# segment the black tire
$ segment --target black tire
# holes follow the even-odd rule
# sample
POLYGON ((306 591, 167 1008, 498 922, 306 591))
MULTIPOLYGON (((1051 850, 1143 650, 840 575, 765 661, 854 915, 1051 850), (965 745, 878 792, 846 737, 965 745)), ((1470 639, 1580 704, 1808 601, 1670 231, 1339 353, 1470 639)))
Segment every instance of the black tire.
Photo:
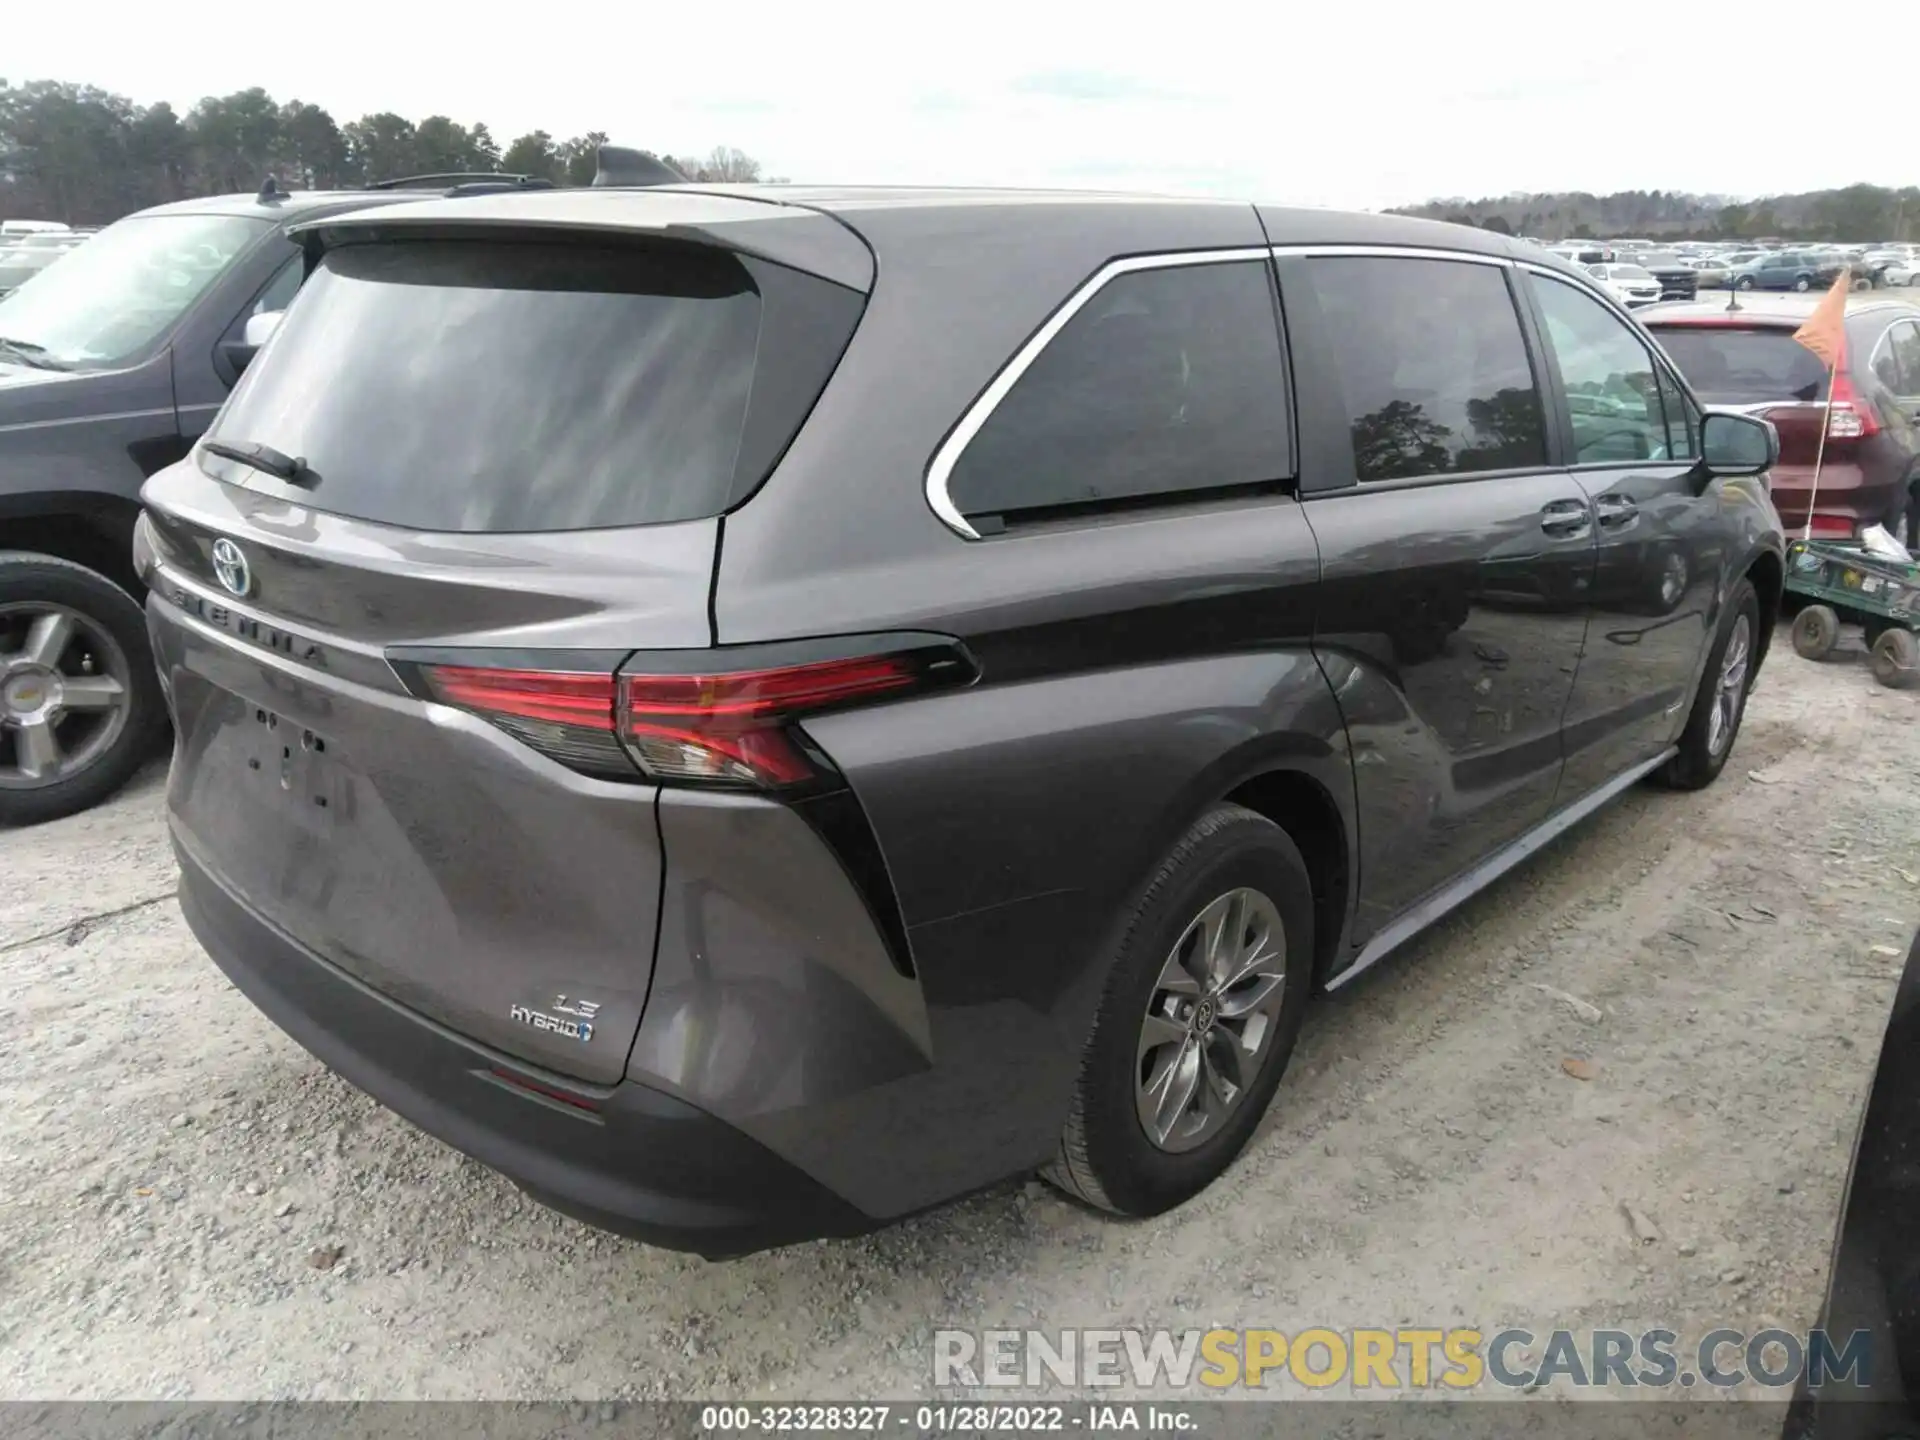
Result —
POLYGON ((1181 838, 1148 881, 1125 920, 1108 980, 1083 1056, 1074 1101, 1056 1158, 1042 1173, 1063 1190, 1090 1205, 1119 1214, 1143 1216, 1161 1213, 1192 1197, 1219 1176, 1240 1153, 1262 1119, 1295 1045, 1313 985, 1314 913, 1310 876, 1291 838, 1276 824, 1238 805, 1222 804, 1209 811, 1181 838), (1143 1026, 1168 958, 1209 903, 1244 886, 1269 899, 1284 928, 1284 972, 1279 1009, 1260 1047, 1255 1069, 1216 1133, 1177 1154, 1151 1140, 1135 1103, 1141 1083, 1143 1026))
POLYGON ((1875 677, 1882 685, 1894 688, 1907 688, 1914 684, 1920 668, 1920 645, 1911 631, 1902 627, 1889 627, 1874 640, 1871 649, 1871 662, 1875 677))
POLYGON ((1811 289, 1812 283, 1807 277, 1797 277, 1792 285, 1795 292, 1805 292, 1811 289))
POLYGON ((1756 282, 1751 276, 1745 276, 1738 279, 1735 283, 1735 288, 1744 291, 1750 291, 1754 289, 1756 282))
POLYGON ((1837 613, 1832 607, 1818 602, 1803 607, 1795 617, 1791 633, 1793 648, 1802 658, 1817 662, 1825 658, 1833 649, 1838 640, 1840 623, 1837 613))
MULTIPOLYGON (((51 556, 21 552, 0 552, 0 606, 42 603, 71 610, 105 633, 119 648, 126 662, 126 714, 118 735, 80 768, 69 775, 27 788, 0 783, 0 826, 35 824, 73 814, 99 804, 123 787, 156 749, 165 724, 165 710, 141 606, 127 592, 91 569, 51 556)), ((0 741, 0 773, 5 769, 8 752, 15 740, 0 741)))
POLYGON ((1688 791, 1703 788, 1718 776, 1733 751, 1756 670, 1760 649, 1758 597, 1750 581, 1742 576, 1729 593, 1677 754, 1654 774, 1657 782, 1669 788, 1688 791), (1717 751, 1711 741, 1728 647, 1743 617, 1745 621, 1746 662, 1730 727, 1717 751))

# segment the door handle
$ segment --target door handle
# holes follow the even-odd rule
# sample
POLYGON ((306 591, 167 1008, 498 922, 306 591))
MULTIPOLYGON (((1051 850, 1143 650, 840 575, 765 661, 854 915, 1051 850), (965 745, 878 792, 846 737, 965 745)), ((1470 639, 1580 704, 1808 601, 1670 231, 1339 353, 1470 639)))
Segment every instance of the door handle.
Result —
POLYGON ((1570 539, 1582 538, 1590 533, 1592 528, 1591 513, 1585 502, 1577 500, 1558 500, 1543 506, 1541 513, 1541 529, 1554 538, 1570 539))
POLYGON ((1620 495, 1602 495, 1594 502, 1599 524, 1604 528, 1619 528, 1631 523, 1638 516, 1637 504, 1632 498, 1620 495))

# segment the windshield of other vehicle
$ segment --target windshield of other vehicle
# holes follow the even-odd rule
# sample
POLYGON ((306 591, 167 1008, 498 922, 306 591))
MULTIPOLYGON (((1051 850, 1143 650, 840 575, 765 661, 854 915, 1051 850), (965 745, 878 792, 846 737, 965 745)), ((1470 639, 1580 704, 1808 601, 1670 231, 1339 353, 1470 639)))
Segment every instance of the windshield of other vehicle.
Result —
POLYGON ((14 248, 0 251, 0 290, 8 290, 17 287, 61 257, 64 252, 53 249, 40 249, 14 248))
POLYGON ((1791 331, 1783 328, 1740 328, 1725 326, 1654 326, 1654 334, 1703 402, 1710 404, 1739 405, 1792 400, 1813 401, 1825 397, 1826 371, 1819 358, 1791 338, 1791 331))
POLYGON ((132 359, 165 332, 249 246, 274 227, 269 221, 249 217, 193 214, 133 216, 118 222, 70 250, 25 252, 48 258, 49 269, 0 303, 0 335, 32 347, 50 363, 66 368, 109 368, 132 359))
POLYGON ((1619 264, 1612 268, 1613 278, 1627 280, 1646 280, 1652 278, 1650 272, 1638 264, 1619 264))

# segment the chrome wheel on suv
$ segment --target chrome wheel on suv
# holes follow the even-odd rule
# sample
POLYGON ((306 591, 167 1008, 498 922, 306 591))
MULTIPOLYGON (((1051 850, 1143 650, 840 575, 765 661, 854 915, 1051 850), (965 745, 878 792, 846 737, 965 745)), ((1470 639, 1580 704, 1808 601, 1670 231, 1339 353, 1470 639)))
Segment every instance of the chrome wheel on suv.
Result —
POLYGON ((1285 926, 1272 900, 1258 890, 1242 887, 1214 899, 1197 914, 1167 957, 1142 1023, 1139 1041, 1140 1074, 1136 1099, 1141 1124, 1155 1145, 1173 1154, 1190 1150, 1215 1134, 1244 1100, 1283 1003, 1286 968, 1285 926))
POLYGON ((0 752, 0 787, 25 788, 55 784, 94 763, 124 731, 130 695, 128 662, 118 643, 90 618, 65 606, 19 603, 0 606, 0 728, 9 743, 0 752))
POLYGON ((0 824, 34 823, 77 812, 101 801, 124 784, 145 759, 164 712, 140 606, 125 591, 92 570, 50 556, 0 552, 0 824))

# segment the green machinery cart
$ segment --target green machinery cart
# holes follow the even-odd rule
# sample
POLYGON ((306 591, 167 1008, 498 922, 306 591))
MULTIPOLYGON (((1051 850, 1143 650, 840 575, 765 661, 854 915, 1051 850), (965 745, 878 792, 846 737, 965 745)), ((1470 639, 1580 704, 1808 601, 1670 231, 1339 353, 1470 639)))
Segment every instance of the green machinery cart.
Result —
POLYGON ((1920 564, 1902 563, 1871 554, 1856 543, 1794 539, 1787 549, 1785 590, 1804 603, 1794 620, 1791 639, 1796 653, 1811 660, 1823 659, 1835 646, 1842 620, 1862 626, 1876 678, 1884 685, 1900 687, 1912 684, 1920 674, 1920 646, 1913 629, 1920 616, 1920 564))

